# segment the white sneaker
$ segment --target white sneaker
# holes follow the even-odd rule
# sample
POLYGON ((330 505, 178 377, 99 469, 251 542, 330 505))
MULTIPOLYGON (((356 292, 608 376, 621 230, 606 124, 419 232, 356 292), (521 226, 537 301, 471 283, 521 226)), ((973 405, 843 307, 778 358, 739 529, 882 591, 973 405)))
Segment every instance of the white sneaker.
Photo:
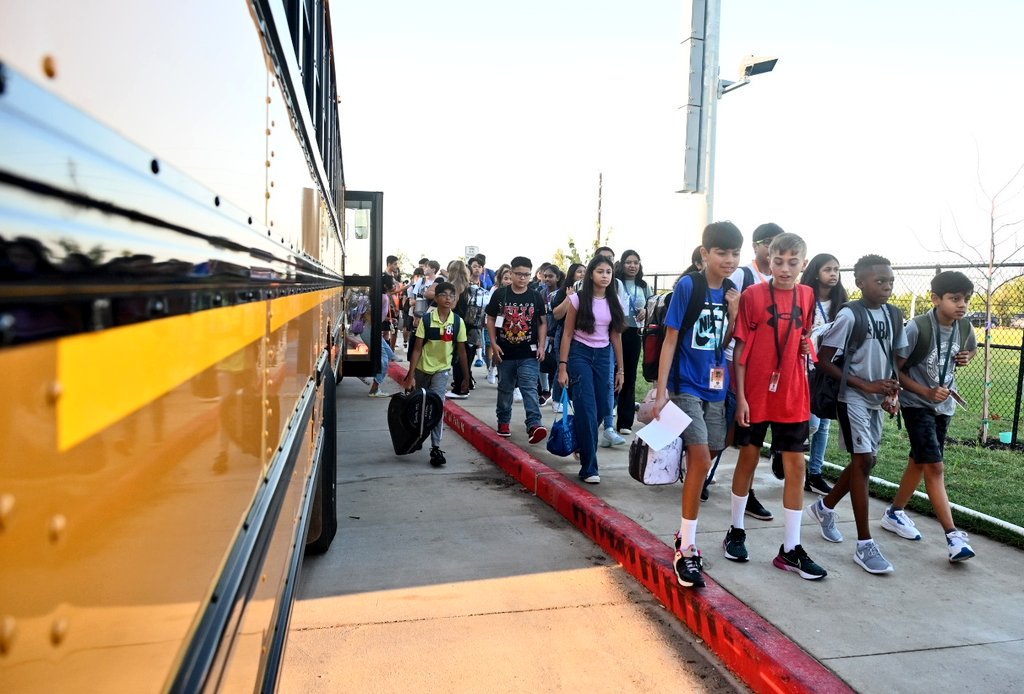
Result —
POLYGON ((949 559, 950 563, 955 563, 969 559, 975 556, 975 553, 967 542, 968 536, 966 532, 959 530, 954 530, 946 534, 949 559))
POLYGON ((551 406, 554 413, 559 414, 563 412, 562 406, 560 402, 553 401, 551 406))
POLYGON ((522 393, 518 387, 513 390, 513 398, 514 402, 521 402, 523 399, 522 393))
POLYGON ((625 439, 617 433, 613 427, 605 427, 602 433, 600 444, 601 447, 609 447, 626 444, 625 439))
POLYGON ((488 383, 493 385, 497 383, 497 372, 496 368, 492 367, 493 368, 489 369, 486 377, 486 380, 488 383))
POLYGON ((890 505, 886 510, 881 520, 880 524, 882 528, 894 533, 901 537, 909 540, 918 541, 922 539, 922 535, 916 528, 915 524, 902 509, 893 511, 890 505))
POLYGON ((583 479, 584 482, 590 484, 599 484, 601 480, 599 475, 595 474, 587 477, 583 479))

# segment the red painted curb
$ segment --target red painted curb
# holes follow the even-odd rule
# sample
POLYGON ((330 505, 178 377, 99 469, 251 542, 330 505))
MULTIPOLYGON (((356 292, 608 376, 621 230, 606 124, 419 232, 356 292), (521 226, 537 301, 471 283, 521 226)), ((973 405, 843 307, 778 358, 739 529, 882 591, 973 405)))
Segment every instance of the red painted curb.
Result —
MULTIPOLYGON (((705 589, 681 588, 674 575, 672 549, 653 534, 559 472, 547 466, 451 401, 445 401, 445 422, 481 452, 570 521, 614 558, 699 637, 741 679, 756 692, 816 694, 826 692, 854 692, 849 686, 770 623, 707 576, 705 589)), ((406 369, 393 363, 388 374, 399 382, 405 377, 406 369)))

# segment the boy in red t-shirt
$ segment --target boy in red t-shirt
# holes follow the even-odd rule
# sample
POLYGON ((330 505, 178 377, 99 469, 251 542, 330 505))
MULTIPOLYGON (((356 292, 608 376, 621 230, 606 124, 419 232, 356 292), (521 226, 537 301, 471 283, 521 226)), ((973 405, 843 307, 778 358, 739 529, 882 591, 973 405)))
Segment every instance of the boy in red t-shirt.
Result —
POLYGON ((812 328, 815 303, 813 289, 797 282, 806 262, 806 243, 796 234, 782 233, 772 240, 769 252, 772 280, 752 287, 742 294, 735 333, 736 345, 734 356, 737 401, 736 422, 736 442, 741 448, 733 477, 731 505, 732 524, 723 543, 725 558, 736 561, 747 561, 748 554, 745 544, 744 516, 747 499, 767 430, 771 426, 773 451, 781 452, 785 471, 783 504, 785 517, 785 540, 773 562, 777 568, 794 572, 808 580, 822 579, 828 573, 809 558, 800 544, 804 477, 804 444, 809 434, 808 417, 810 406, 804 344, 812 328))

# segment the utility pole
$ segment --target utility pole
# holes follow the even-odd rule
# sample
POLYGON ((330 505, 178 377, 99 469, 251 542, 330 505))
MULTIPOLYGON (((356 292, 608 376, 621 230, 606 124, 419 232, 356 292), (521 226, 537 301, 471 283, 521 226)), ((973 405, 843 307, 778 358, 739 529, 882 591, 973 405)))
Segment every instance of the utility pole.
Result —
POLYGON ((595 247, 600 246, 601 244, 602 218, 602 197, 603 177, 603 173, 599 173, 598 183, 597 206, 596 233, 596 242, 595 247))

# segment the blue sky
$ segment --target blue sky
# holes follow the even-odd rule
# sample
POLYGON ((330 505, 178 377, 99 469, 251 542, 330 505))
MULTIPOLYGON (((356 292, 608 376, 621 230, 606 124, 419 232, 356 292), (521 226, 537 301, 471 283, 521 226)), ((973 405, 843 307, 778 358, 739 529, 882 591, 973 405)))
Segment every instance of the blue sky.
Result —
MULTIPOLYGON (((685 76, 681 49, 683 1, 524 0, 512 5, 446 0, 431 3, 379 0, 373 3, 332 3, 346 179, 351 188, 385 191, 385 250, 428 255, 446 263, 472 244, 487 252, 492 267, 518 253, 545 261, 571 237, 586 245, 595 235, 597 176, 604 173, 603 225, 613 249, 637 248, 648 271, 680 269, 698 239, 696 198, 680 194, 685 76)), ((774 221, 808 239, 811 253, 830 251, 848 264, 867 252, 881 252, 897 262, 935 262, 940 225, 952 245, 970 255, 952 232, 954 221, 971 246, 982 246, 989 222, 981 187, 994 193, 1024 161, 1016 92, 1024 66, 1024 51, 1015 33, 1024 23, 1018 3, 890 2, 831 3, 726 1, 722 11, 721 72, 729 80, 746 54, 779 56, 776 70, 720 100, 714 218, 734 220, 747 235, 761 222, 774 221)), ((1005 221, 1024 217, 1024 194, 1000 209, 1005 221)), ((1012 237, 1000 251, 1007 256, 1015 243, 1012 237)))

